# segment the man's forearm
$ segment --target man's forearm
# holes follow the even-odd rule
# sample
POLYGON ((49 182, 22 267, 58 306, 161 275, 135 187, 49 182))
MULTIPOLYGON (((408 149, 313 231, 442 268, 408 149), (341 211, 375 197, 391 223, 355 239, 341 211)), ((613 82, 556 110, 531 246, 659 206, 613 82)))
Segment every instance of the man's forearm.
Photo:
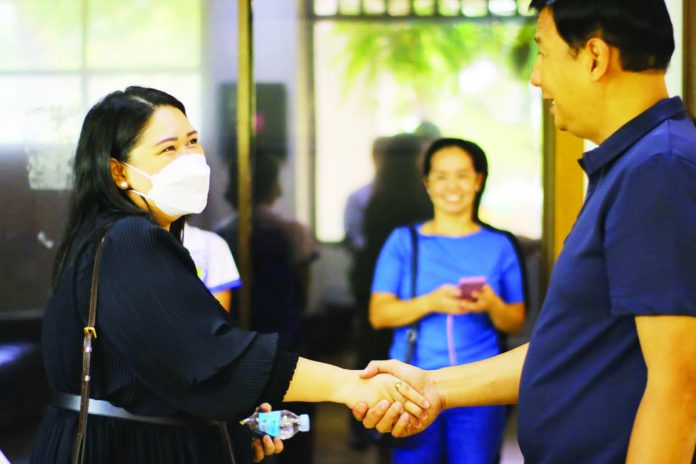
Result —
POLYGON ((693 385, 686 388, 667 388, 660 386, 652 388, 648 385, 640 404, 634 423, 626 462, 630 464, 646 463, 657 464, 691 464, 696 443, 696 394, 693 390, 693 385))
POLYGON ((435 383, 446 408, 487 405, 513 404, 517 402, 522 368, 527 353, 528 343, 515 349, 497 356, 478 362, 436 370, 431 373, 432 378, 435 383))

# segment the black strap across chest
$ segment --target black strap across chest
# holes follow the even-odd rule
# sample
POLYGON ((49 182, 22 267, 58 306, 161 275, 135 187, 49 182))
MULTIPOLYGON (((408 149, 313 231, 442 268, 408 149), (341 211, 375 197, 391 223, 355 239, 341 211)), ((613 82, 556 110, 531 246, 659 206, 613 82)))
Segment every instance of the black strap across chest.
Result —
MULTIPOLYGON (((83 329, 84 335, 82 355, 81 390, 79 401, 79 416, 77 433, 73 448, 71 464, 79 464, 84 462, 86 433, 88 416, 92 408, 94 414, 106 415, 123 419, 136 420, 163 425, 201 425, 200 421, 192 421, 185 424, 176 424, 168 421, 169 418, 144 417, 130 414, 126 411, 118 407, 106 408, 103 400, 93 400, 97 403, 90 409, 90 386, 91 378, 90 374, 92 347, 92 341, 97 339, 97 332, 95 327, 98 296, 100 261, 106 237, 106 232, 97 245, 92 272, 88 319, 87 325, 83 329), (123 411, 120 415, 118 410, 123 411), (128 414, 127 418, 123 413, 128 414)), ((222 437, 224 446, 229 455, 231 464, 235 464, 235 460, 231 441, 225 422, 210 421, 211 424, 217 425, 222 437)), ((69 395, 57 396, 60 401, 76 402, 77 398, 70 400, 69 395)), ((75 409, 72 407, 66 407, 67 403, 61 406, 67 409, 75 409)))

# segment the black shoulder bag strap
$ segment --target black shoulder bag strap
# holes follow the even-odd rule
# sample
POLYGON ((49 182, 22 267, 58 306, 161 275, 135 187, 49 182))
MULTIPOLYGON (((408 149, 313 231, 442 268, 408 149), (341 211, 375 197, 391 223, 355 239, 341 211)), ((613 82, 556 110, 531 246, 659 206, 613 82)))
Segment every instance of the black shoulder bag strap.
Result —
POLYGON ((100 240, 96 250, 92 274, 89 308, 88 321, 87 325, 83 329, 84 335, 82 361, 81 394, 79 418, 77 434, 73 449, 71 464, 77 464, 83 462, 85 449, 85 439, 88 415, 90 384, 90 368, 92 348, 92 340, 97 338, 95 326, 98 291, 99 266, 104 243, 106 238, 106 233, 100 240))
MULTIPOLYGON (((408 227, 410 235, 412 247, 411 278, 411 299, 415 298, 417 294, 418 256, 418 236, 416 228, 413 224, 408 227)), ((405 362, 410 364, 412 360, 418 336, 419 323, 417 322, 411 324, 407 332, 407 342, 408 342, 405 362)))
MULTIPOLYGON (((87 324, 83 329, 84 334, 82 364, 80 407, 77 433, 72 452, 71 464, 79 464, 84 462, 86 429, 88 416, 90 385, 90 371, 92 347, 92 339, 97 339, 97 333, 95 328, 100 260, 106 237, 106 232, 99 242, 96 250, 92 274, 88 320, 87 324)), ((223 443, 230 457, 230 463, 235 464, 232 444, 225 422, 219 422, 218 427, 223 439, 223 443)))

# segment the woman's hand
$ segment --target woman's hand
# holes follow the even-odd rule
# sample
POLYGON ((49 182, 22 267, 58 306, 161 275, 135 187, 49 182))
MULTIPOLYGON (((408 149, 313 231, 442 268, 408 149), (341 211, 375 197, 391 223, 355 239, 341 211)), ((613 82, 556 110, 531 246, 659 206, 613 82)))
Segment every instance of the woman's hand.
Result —
POLYGON ((469 311, 461 305, 465 300, 462 299, 460 290, 456 285, 446 284, 441 286, 427 295, 429 306, 432 312, 451 314, 463 314, 469 311))
POLYGON ((461 306, 466 312, 479 313, 484 312, 488 313, 493 324, 497 330, 510 334, 515 333, 523 327, 526 312, 524 303, 507 303, 498 296, 490 286, 484 285, 480 291, 473 291, 471 296, 474 300, 463 300, 461 306))
MULTIPOLYGON (((281 453, 284 448, 283 441, 279 438, 272 438, 268 435, 265 435, 261 438, 255 438, 252 440, 253 462, 260 462, 267 456, 281 453)), ((256 411, 269 412, 272 410, 270 403, 263 403, 256 411)))
POLYGON ((353 407, 353 414, 356 419, 362 422, 366 428, 375 428, 382 433, 391 432, 394 437, 405 437, 418 432, 430 425, 444 407, 444 401, 434 382, 428 377, 428 372, 396 360, 387 361, 373 361, 360 373, 361 377, 368 378, 385 373, 390 373, 408 381, 409 385, 421 392, 427 398, 429 405, 426 409, 427 416, 423 416, 420 426, 409 420, 408 414, 399 414, 390 408, 385 408, 383 404, 371 405, 362 402, 353 407))
POLYGON ((426 420, 428 416, 426 409, 430 407, 429 401, 419 392, 407 383, 392 375, 375 373, 368 376, 361 376, 362 371, 349 371, 349 377, 339 393, 343 403, 351 409, 359 403, 363 403, 370 407, 374 407, 378 410, 393 416, 399 416, 403 413, 407 416, 409 425, 418 429, 422 420, 426 420))
POLYGON ((492 312, 505 306, 505 302, 500 298, 490 286, 486 284, 478 291, 474 290, 471 294, 471 299, 462 299, 461 302, 460 307, 464 310, 463 313, 470 312, 475 312, 479 313, 484 312, 492 312))

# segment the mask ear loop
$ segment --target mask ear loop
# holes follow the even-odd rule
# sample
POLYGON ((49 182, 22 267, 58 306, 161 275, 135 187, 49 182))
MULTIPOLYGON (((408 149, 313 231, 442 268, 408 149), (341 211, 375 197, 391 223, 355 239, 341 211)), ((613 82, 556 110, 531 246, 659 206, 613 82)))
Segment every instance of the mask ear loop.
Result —
MULTIPOLYGON (((147 195, 135 189, 131 186, 125 181, 123 181, 119 184, 121 188, 126 191, 131 191, 139 195, 143 200, 147 207, 150 214, 153 214, 153 210, 147 195)), ((139 169, 125 162, 121 163, 125 165, 151 180, 151 176, 139 169)))
POLYGON ((130 163, 123 162, 121 163, 125 165, 151 180, 151 178, 152 176, 143 171, 136 167, 129 164, 130 163))
MULTIPOLYGON (((135 171, 141 175, 147 178, 152 182, 152 176, 137 168, 125 162, 121 162, 126 166, 127 166, 135 171)), ((127 185, 127 182, 122 182, 121 185, 122 187, 124 183, 130 188, 127 189, 136 193, 142 197, 142 198, 147 199, 148 197, 147 195, 137 190, 132 187, 127 185)))

